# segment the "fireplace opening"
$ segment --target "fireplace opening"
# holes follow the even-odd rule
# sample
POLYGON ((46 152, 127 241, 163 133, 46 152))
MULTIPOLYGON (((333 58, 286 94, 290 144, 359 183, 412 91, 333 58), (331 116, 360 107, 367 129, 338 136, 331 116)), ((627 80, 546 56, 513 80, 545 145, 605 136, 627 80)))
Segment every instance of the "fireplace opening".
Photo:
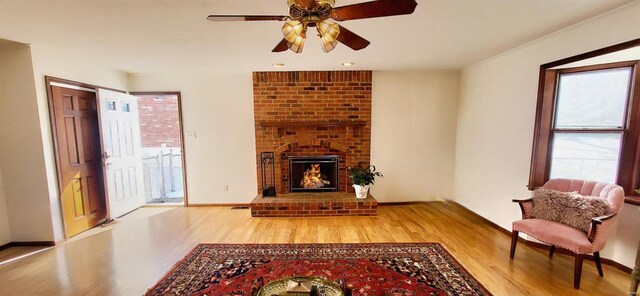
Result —
POLYGON ((329 156, 305 157, 289 157, 289 173, 290 183, 289 181, 290 192, 334 192, 338 191, 338 156, 333 155, 329 156))

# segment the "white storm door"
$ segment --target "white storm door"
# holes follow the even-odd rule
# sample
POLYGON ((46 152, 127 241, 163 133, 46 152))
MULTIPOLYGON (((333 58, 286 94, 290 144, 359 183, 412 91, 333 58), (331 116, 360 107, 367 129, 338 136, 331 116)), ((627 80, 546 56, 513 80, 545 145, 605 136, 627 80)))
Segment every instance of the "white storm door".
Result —
POLYGON ((105 167, 106 185, 108 196, 108 206, 111 219, 115 219, 140 207, 145 203, 144 183, 138 106, 136 97, 126 94, 103 89, 99 89, 98 94, 100 105, 100 121, 102 130, 103 154, 105 167))

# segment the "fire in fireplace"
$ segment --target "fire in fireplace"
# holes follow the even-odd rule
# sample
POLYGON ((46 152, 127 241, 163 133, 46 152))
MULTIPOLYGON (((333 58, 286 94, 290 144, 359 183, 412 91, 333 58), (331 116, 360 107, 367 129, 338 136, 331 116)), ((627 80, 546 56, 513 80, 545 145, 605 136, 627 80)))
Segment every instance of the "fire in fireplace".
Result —
POLYGON ((289 157, 290 192, 333 192, 338 191, 338 156, 333 155, 329 156, 307 157, 289 157))

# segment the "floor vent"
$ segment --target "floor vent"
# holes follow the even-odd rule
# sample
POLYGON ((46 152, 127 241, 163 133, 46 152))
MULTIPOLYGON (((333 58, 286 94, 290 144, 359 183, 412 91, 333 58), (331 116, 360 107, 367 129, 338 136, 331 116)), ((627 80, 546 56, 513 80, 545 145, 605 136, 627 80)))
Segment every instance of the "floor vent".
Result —
POLYGON ((248 206, 237 206, 235 207, 231 207, 232 210, 236 210, 247 209, 251 208, 248 206))

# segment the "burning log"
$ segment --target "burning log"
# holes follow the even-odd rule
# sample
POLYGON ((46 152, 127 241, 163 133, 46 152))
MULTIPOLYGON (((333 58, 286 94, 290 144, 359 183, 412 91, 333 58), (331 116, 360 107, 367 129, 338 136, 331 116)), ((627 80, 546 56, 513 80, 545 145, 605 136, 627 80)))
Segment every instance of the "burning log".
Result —
POLYGON ((320 164, 312 164, 310 169, 309 169, 304 173, 304 177, 301 181, 300 185, 306 188, 311 188, 315 189, 324 187, 325 185, 329 185, 330 181, 325 180, 325 176, 321 174, 320 164))

